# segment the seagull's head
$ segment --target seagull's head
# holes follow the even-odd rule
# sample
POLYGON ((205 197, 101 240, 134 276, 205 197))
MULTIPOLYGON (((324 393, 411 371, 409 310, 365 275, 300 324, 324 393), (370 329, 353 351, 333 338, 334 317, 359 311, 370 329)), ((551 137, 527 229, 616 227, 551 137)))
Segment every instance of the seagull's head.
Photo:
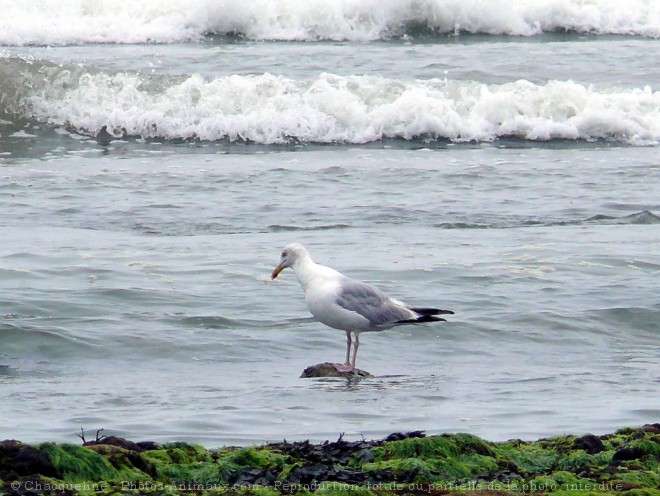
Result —
POLYGON ((280 261, 273 271, 271 276, 273 280, 278 276, 280 272, 286 268, 294 267, 297 262, 302 259, 309 256, 305 248, 301 245, 297 243, 286 245, 283 250, 280 257, 280 261))

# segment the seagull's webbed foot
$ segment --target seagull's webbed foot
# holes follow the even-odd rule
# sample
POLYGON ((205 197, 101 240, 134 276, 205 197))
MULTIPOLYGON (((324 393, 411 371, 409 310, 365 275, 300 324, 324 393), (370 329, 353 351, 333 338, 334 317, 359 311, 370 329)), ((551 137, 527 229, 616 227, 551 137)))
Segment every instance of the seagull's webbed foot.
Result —
POLYGON ((349 363, 341 364, 335 363, 337 364, 333 364, 336 370, 341 373, 348 373, 353 371, 354 370, 354 366, 353 365, 349 363))

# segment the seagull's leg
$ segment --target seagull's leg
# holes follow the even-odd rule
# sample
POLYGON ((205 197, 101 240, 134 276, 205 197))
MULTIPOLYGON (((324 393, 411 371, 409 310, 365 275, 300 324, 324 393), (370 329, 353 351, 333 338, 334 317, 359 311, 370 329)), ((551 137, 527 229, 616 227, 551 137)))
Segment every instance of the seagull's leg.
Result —
POLYGON ((346 340, 347 344, 346 351, 346 358, 344 364, 345 365, 349 365, 350 363, 350 350, 352 342, 351 332, 350 331, 346 331, 346 340))
POLYGON ((356 360, 359 344, 359 335, 357 332, 355 335, 353 355, 351 366, 351 370, 355 369, 356 360))
MULTIPOLYGON (((350 351, 352 342, 351 333, 350 331, 346 331, 346 341, 347 345, 346 352, 346 359, 344 364, 334 364, 335 369, 339 372, 345 373, 347 372, 351 372, 354 368, 350 361, 350 351)), ((357 340, 357 333, 356 338, 357 340)))

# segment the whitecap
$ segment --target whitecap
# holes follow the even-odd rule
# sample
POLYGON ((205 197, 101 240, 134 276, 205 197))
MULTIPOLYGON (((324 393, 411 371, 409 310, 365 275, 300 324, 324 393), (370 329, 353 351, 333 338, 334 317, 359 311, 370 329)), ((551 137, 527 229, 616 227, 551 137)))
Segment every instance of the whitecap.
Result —
POLYGON ((396 0, 307 0, 303 2, 288 0, 253 0, 249 2, 236 2, 228 0, 153 0, 137 2, 126 0, 32 0, 28 2, 0 0, 0 10, 5 20, 0 35, 0 45, 61 45, 91 43, 168 43, 199 39, 208 33, 222 36, 233 35, 260 40, 333 40, 370 41, 387 38, 472 33, 499 35, 531 36, 544 32, 565 31, 583 33, 634 35, 655 38, 660 37, 660 3, 653 0, 534 0, 396 0))
POLYGON ((533 141, 564 140, 606 140, 633 145, 657 145, 660 141, 660 93, 649 88, 628 88, 585 85, 571 81, 550 81, 538 84, 523 80, 501 84, 446 79, 408 80, 369 76, 341 76, 325 73, 312 80, 298 80, 270 74, 225 76, 216 78, 142 75, 133 73, 90 72, 83 68, 69 68, 11 60, 17 67, 12 72, 12 92, 1 96, 9 109, 20 117, 87 135, 114 138, 133 137, 171 140, 238 141, 262 144, 309 143, 346 143, 361 144, 389 139, 425 141, 486 142, 507 138, 533 141))

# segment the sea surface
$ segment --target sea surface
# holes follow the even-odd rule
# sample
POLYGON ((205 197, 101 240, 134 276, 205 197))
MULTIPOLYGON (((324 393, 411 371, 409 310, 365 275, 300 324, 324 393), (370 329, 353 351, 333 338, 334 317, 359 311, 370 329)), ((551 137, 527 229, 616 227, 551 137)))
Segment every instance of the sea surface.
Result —
POLYGON ((395 431, 468 432, 493 440, 528 439, 565 433, 600 433, 660 420, 660 2, 649 0, 411 0, 209 1, 0 0, 0 439, 77 442, 81 427, 92 439, 96 430, 137 440, 192 441, 214 446, 282 440, 378 438, 395 431), (453 309, 448 322, 362 335, 358 365, 376 376, 361 380, 298 378, 308 364, 344 360, 345 334, 313 321, 292 271, 269 280, 283 245, 302 242, 315 259, 411 304, 453 309))

